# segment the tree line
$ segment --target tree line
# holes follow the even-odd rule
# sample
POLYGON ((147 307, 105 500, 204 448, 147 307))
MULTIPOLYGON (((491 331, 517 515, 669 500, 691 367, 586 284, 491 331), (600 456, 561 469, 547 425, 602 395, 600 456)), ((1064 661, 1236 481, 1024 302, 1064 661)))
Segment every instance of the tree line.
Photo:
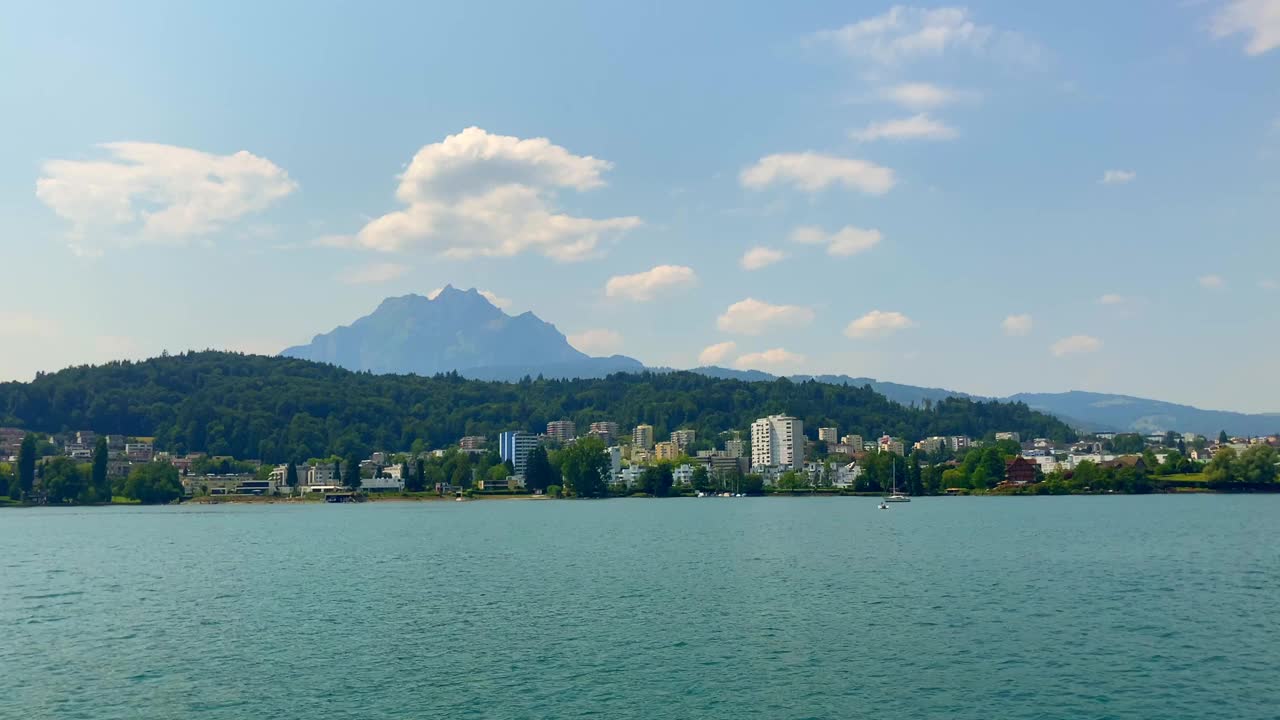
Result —
POLYGON ((744 430, 758 417, 781 412, 797 416, 809 427, 837 426, 844 432, 871 437, 884 433, 909 439, 941 434, 986 437, 1004 429, 1065 442, 1075 436, 1067 425, 1024 404, 951 398, 924 408, 903 407, 866 387, 791 381, 750 382, 685 373, 621 373, 598 379, 527 379, 514 383, 467 380, 453 373, 429 377, 359 373, 305 360, 204 351, 129 362, 71 368, 38 376, 30 383, 0 383, 0 423, 45 432, 91 429, 101 433, 154 437, 157 449, 259 459, 268 463, 299 462, 311 457, 365 457, 379 448, 423 450, 450 445, 465 435, 493 436, 506 429, 542 430, 549 420, 572 419, 582 428, 595 421, 611 420, 626 428, 642 423, 652 424, 659 438, 678 428, 693 428, 704 441, 730 429, 744 430))

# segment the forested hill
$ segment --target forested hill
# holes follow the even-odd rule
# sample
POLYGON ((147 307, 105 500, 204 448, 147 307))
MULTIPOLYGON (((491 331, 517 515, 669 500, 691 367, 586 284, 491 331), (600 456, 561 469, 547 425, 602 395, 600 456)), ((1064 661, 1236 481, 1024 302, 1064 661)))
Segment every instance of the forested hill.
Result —
POLYGON ((659 439, 675 428, 692 427, 705 439, 729 429, 746 430, 754 418, 777 412, 802 417, 810 436, 822 425, 869 437, 886 433, 912 440, 931 435, 963 434, 979 437, 1006 430, 1058 439, 1068 438, 1072 431, 1062 422, 1018 404, 949 399, 922 410, 895 404, 868 388, 793 381, 752 382, 708 377, 687 372, 616 374, 601 379, 533 380, 511 383, 468 380, 452 374, 429 377, 359 373, 304 360, 208 351, 129 362, 73 368, 37 377, 32 383, 0 383, 0 425, 54 432, 82 429, 156 438, 157 448, 179 452, 196 451, 276 462, 335 454, 364 456, 370 450, 444 447, 465 435, 491 436, 505 429, 543 430, 549 420, 572 418, 583 431, 592 421, 613 420, 626 430, 639 423, 653 423, 659 439))

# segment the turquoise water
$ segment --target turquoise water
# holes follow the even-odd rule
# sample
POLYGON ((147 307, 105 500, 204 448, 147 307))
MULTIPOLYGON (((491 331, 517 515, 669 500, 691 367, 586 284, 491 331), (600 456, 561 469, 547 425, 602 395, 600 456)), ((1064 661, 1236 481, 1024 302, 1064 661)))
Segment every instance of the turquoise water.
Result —
POLYGON ((870 499, 720 499, 368 504, 4 510, 0 516, 0 717, 27 718, 927 718, 1274 718, 1280 715, 1280 496, 926 498, 881 513, 870 499))

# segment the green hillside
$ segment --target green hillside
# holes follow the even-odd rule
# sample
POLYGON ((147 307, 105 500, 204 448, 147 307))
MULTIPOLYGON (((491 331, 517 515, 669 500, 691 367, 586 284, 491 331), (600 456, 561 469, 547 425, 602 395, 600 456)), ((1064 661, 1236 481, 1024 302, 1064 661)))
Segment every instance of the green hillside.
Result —
POLYGON ((703 439, 725 430, 745 430, 753 419, 776 412, 802 417, 811 436, 826 425, 870 437, 886 433, 911 440, 931 435, 964 434, 979 438, 1004 429, 1062 440, 1072 435, 1065 423, 1020 404, 949 399, 921 409, 900 406, 867 388, 785 380, 757 382, 713 378, 686 372, 617 374, 602 379, 534 380, 513 383, 467 380, 452 374, 432 377, 362 374, 304 360, 207 351, 129 362, 80 367, 40 376, 30 383, 0 383, 0 424, 48 432, 89 429, 102 433, 155 436, 158 448, 179 452, 199 451, 274 462, 333 454, 362 456, 370 450, 444 447, 465 435, 493 435, 505 429, 542 430, 549 421, 569 417, 582 429, 596 420, 613 420, 625 429, 642 422, 654 424, 658 438, 681 426, 695 428, 703 439))

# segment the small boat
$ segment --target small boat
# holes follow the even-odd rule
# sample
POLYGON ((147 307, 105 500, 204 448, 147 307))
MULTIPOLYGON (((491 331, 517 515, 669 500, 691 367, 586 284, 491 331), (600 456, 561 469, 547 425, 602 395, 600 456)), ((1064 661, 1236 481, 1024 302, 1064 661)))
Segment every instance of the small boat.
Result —
POLYGON ((878 509, 883 510, 888 510, 889 508, 885 501, 883 500, 882 500, 878 507, 878 509))
POLYGON ((893 467, 892 471, 893 475, 891 494, 882 499, 882 504, 886 502, 910 502, 910 497, 898 491, 896 487, 896 458, 893 463, 893 467))

